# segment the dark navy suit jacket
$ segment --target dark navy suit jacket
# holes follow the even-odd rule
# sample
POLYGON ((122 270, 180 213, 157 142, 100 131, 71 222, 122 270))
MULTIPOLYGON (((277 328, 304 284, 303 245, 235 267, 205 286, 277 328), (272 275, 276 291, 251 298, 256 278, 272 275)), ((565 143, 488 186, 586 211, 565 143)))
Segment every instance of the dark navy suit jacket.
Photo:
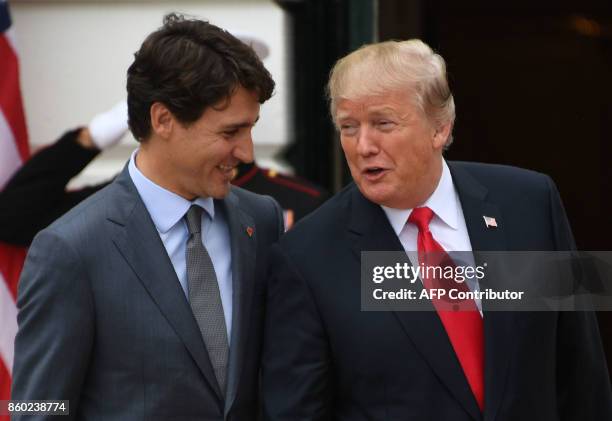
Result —
MULTIPOLYGON (((360 273, 360 252, 376 250, 403 250, 382 209, 366 199, 354 185, 350 185, 286 234, 271 253, 263 364, 265 414, 267 420, 408 420, 423 421, 612 420, 612 395, 595 317, 589 312, 484 312, 485 358, 485 411, 481 413, 436 312, 395 311, 361 312, 360 273)), ((451 175, 459 195, 473 250, 495 251, 572 250, 574 242, 557 190, 550 178, 542 174, 510 167, 470 163, 450 162, 451 175), (487 229, 482 215, 495 218, 498 229, 487 229)))

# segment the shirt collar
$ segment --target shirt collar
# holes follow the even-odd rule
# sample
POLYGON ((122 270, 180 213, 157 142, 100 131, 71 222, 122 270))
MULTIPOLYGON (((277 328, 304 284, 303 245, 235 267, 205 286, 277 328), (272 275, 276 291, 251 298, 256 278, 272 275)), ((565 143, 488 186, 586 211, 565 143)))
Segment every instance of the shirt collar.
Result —
POLYGON ((136 157, 138 150, 137 148, 132 154, 128 165, 128 169, 130 176, 150 215, 157 229, 161 233, 165 233, 171 229, 175 224, 181 220, 192 204, 197 204, 203 208, 213 221, 214 217, 214 202, 212 198, 198 198, 193 201, 190 201, 170 191, 163 188, 147 178, 136 166, 136 157))
MULTIPOLYGON (((454 230, 458 229, 459 207, 460 206, 450 172, 447 163, 443 159, 442 173, 438 185, 430 197, 421 206, 429 207, 437 217, 454 230)), ((399 235, 406 223, 413 209, 398 209, 381 206, 390 222, 395 233, 399 235)))

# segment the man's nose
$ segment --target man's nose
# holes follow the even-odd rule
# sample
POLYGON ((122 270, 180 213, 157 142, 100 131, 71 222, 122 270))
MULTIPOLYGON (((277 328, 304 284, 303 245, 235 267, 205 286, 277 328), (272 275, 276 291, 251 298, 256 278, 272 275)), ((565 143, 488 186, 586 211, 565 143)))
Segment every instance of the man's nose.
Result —
POLYGON ((249 163, 254 161, 254 149, 252 135, 250 131, 242 137, 238 142, 234 150, 234 157, 240 161, 245 163, 249 163))
POLYGON ((374 132, 372 128, 367 125, 363 125, 360 129, 358 134, 357 141, 357 152, 359 155, 366 156, 377 154, 379 151, 378 141, 374 132))

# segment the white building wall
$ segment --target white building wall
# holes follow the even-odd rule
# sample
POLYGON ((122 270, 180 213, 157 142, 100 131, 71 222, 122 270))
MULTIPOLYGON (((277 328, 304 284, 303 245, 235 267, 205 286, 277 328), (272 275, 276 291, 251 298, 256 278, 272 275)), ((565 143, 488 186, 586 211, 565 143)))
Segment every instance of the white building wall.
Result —
MULTIPOLYGON (((285 67, 287 61, 284 35, 285 13, 270 0, 227 0, 157 1, 135 0, 122 1, 52 0, 11 0, 10 5, 20 55, 22 92, 24 99, 31 146, 33 150, 54 141, 67 129, 88 123, 95 114, 108 108, 125 96, 126 71, 145 37, 161 25, 164 14, 175 11, 205 19, 225 29, 251 33, 261 39, 268 45, 271 54, 263 61, 277 82, 276 95, 262 107, 260 119, 254 131, 256 155, 260 165, 284 168, 282 164, 271 159, 281 146, 291 141, 288 127, 288 80, 285 67)), ((120 170, 137 144, 128 132, 119 145, 95 160, 70 186, 76 186, 108 180, 120 170)))

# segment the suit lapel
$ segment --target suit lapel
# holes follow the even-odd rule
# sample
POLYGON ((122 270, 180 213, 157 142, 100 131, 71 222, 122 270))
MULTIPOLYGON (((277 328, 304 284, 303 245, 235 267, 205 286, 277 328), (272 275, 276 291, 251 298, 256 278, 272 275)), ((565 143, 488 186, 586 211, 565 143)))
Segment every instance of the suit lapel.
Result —
POLYGON ((503 216, 496 204, 487 201, 488 190, 463 169, 451 162, 448 163, 454 185, 458 192, 473 251, 502 251, 506 250, 505 234, 503 216), (487 227, 484 216, 496 219, 498 226, 497 228, 487 227))
MULTIPOLYGON (((427 361, 432 370, 441 382, 471 416, 476 420, 480 420, 482 416, 442 324, 432 305, 429 311, 393 311, 402 328, 423 358, 427 361)), ((398 239, 381 207, 365 199, 355 187, 352 192, 349 228, 349 233, 352 237, 353 252, 360 262, 361 251, 404 251, 403 247, 398 239)), ((421 288, 421 283, 416 283, 417 288, 421 288)))
POLYGON ((117 186, 117 205, 108 217, 109 227, 114 230, 113 242, 139 279, 169 323, 183 342, 210 386, 221 402, 222 398, 199 328, 163 244, 147 210, 131 180, 126 166, 115 182, 117 186))
POLYGON ((233 319, 228 371, 228 380, 225 409, 225 414, 228 414, 236 396, 246 351, 246 340, 248 335, 254 284, 257 244, 257 231, 253 218, 240 208, 238 197, 232 191, 223 202, 225 212, 229 227, 231 241, 233 298, 232 315, 233 319))
MULTIPOLYGON (((461 167, 449 161, 449 165, 455 186, 458 191, 477 266, 484 263, 478 253, 480 251, 503 251, 507 250, 503 217, 497 205, 488 200, 488 190, 483 186, 461 167), (483 216, 495 218, 498 228, 487 227, 483 216)), ((516 330, 516 316, 508 312, 487 311, 485 305, 483 309, 484 319, 485 353, 485 420, 489 421, 493 420, 502 401, 507 377, 510 357, 514 349, 515 344, 513 331, 516 330)))

